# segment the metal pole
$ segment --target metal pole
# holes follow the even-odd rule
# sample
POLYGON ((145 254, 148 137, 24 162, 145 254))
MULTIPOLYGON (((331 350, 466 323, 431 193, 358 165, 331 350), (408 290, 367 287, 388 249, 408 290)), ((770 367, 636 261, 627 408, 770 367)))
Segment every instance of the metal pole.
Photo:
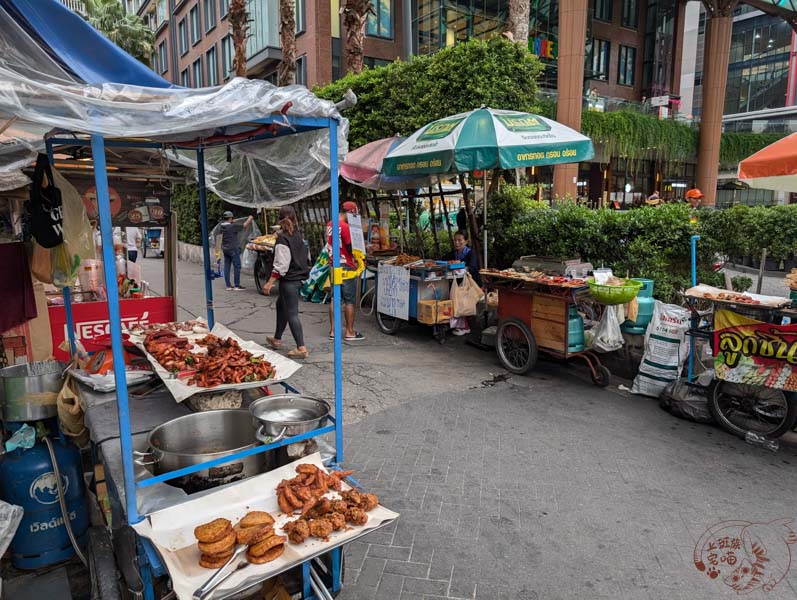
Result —
MULTIPOLYGON (((62 290, 67 328, 67 335, 70 346, 70 356, 74 357, 76 351, 74 319, 72 309, 72 296, 70 288, 66 285, 62 290)), ((51 166, 54 166, 54 157, 53 144, 51 139, 46 139, 45 142, 47 156, 51 166)))
POLYGON ((487 263, 488 251, 487 246, 488 242, 487 223, 487 172, 486 168, 483 172, 483 225, 484 229, 483 236, 483 258, 484 256, 483 268, 487 268, 488 264, 487 263))
POLYGON ((340 232, 339 215, 338 180, 338 121, 333 118, 330 122, 330 187, 332 231, 333 316, 334 352, 335 431, 336 453, 336 462, 341 463, 343 459, 343 420, 342 397, 342 369, 341 294, 342 272, 340 265, 340 232))
POLYGON ((116 386, 118 420, 120 431, 120 441, 123 466, 127 517, 128 523, 133 524, 141 520, 137 511, 133 458, 132 438, 125 365, 123 353, 119 297, 116 276, 111 215, 105 154, 104 140, 101 135, 93 134, 91 138, 92 157, 94 162, 97 202, 102 240, 105 279, 113 360, 113 367, 116 386))
POLYGON ((200 218, 203 252, 205 283, 205 289, 208 325, 211 330, 214 326, 214 316, 212 283, 208 225, 204 156, 204 149, 200 146, 197 150, 197 167, 199 188, 200 214, 200 218))
MULTIPOLYGON (((701 239, 699 235, 693 235, 691 238, 691 265, 692 285, 693 287, 697 285, 696 252, 697 241, 701 239)), ((691 383, 693 379, 694 363, 694 335, 690 335, 690 346, 688 368, 687 379, 687 383, 691 383)), ((691 316, 691 321, 695 329, 699 327, 700 319, 693 316, 691 316)))

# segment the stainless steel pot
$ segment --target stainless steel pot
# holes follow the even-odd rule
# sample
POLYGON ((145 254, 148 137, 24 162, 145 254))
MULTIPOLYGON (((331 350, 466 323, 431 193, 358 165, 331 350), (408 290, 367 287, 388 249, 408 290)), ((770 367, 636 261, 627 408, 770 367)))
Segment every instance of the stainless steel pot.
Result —
POLYGON ((252 402, 248 408, 255 421, 257 439, 266 444, 278 441, 286 437, 290 437, 311 431, 321 427, 324 420, 329 416, 330 406, 326 401, 307 396, 294 394, 284 394, 263 397, 252 402))
MULTIPOLYGON (((149 452, 134 452, 139 457, 135 463, 149 468, 157 475, 226 456, 259 445, 257 441, 249 412, 243 409, 224 409, 190 414, 169 421, 153 429, 148 435, 149 452)), ((237 481, 269 470, 273 464, 273 451, 249 456, 237 461, 206 469, 166 482, 191 493, 237 481)))
POLYGON ((63 385, 62 375, 66 364, 54 360, 29 363, 0 369, 0 406, 3 420, 10 422, 32 421, 57 416, 57 397, 63 385))

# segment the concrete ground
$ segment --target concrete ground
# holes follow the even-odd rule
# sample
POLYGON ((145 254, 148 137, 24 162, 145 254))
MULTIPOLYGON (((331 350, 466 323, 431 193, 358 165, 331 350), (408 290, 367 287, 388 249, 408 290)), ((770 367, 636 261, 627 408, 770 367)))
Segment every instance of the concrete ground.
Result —
MULTIPOLYGON (((542 361, 528 377, 507 377, 493 353, 480 351, 455 338, 441 347, 425 329, 408 327, 392 338, 377 332, 373 317, 358 315, 357 328, 367 336, 363 342, 344 344, 344 417, 346 424, 345 466, 356 470, 356 479, 402 516, 397 523, 347 546, 343 600, 473 598, 524 600, 550 598, 707 599, 737 596, 723 580, 732 574, 727 564, 718 562, 719 576, 712 580, 693 566, 696 540, 709 528, 723 521, 767 522, 795 518, 791 527, 797 531, 797 445, 785 441, 776 454, 750 446, 714 427, 679 420, 661 410, 654 399, 629 395, 613 386, 604 390, 593 387, 584 368, 542 361)), ((327 306, 302 304, 302 319, 311 356, 291 382, 305 392, 331 397, 332 346, 328 334, 327 306)), ((253 289, 230 293, 216 280, 216 319, 257 342, 273 331, 275 298, 260 297, 253 289)), ((788 562, 797 540, 780 524, 763 543, 771 560, 762 562, 765 580, 776 584, 768 594, 757 588, 745 598, 797 599, 797 567, 788 562)), ((178 300, 183 318, 204 313, 202 270, 198 265, 179 263, 178 300)), ((157 290, 161 262, 146 258, 143 271, 157 290)))

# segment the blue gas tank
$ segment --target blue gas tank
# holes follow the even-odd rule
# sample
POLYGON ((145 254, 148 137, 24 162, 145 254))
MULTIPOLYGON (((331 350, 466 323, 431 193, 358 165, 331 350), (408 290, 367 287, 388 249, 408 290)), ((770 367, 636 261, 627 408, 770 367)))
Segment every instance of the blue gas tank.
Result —
MULTIPOLYGON (((24 516, 10 546, 12 562, 15 567, 21 569, 35 569, 67 560, 75 555, 63 521, 59 502, 56 480, 47 446, 38 441, 32 449, 19 449, 4 455, 0 463, 0 499, 24 508, 24 516)), ((87 531, 90 524, 85 498, 79 451, 71 442, 53 439, 52 443, 61 475, 70 522, 74 534, 81 547, 85 544, 87 531)))

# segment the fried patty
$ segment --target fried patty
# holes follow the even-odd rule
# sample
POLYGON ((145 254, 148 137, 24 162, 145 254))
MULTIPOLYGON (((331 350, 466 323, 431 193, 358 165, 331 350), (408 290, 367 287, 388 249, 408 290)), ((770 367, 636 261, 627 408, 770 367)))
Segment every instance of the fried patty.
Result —
POLYGON ((268 537, 273 534, 273 527, 270 525, 261 525, 249 527, 241 527, 240 524, 235 528, 237 543, 252 546, 264 540, 268 537))
POLYGON ((273 517, 268 512, 262 511, 251 511, 242 518, 238 524, 241 528, 247 528, 262 525, 273 525, 275 521, 273 517))
POLYGON ((232 556, 233 552, 228 553, 223 555, 213 556, 205 554, 201 554, 199 561, 199 565, 204 568, 213 569, 218 569, 225 565, 228 560, 232 556))
POLYGON ((264 564, 273 561, 283 554, 284 550, 284 544, 280 544, 270 549, 260 556, 255 556, 251 554, 251 551, 247 553, 247 558, 250 563, 257 564, 264 564))
POLYGON ((248 554, 255 557, 263 556, 266 552, 279 545, 284 543, 287 539, 285 536, 271 535, 262 541, 250 547, 248 551, 248 554))
POLYGON ((236 540, 236 535, 234 531, 230 530, 230 532, 218 541, 209 543, 203 542, 198 542, 198 547, 202 553, 210 555, 217 555, 228 551, 234 547, 236 540))
POLYGON ((194 534, 197 540, 204 543, 211 543, 216 542, 229 535, 232 529, 232 525, 230 521, 224 518, 218 518, 210 522, 195 527, 194 534))

